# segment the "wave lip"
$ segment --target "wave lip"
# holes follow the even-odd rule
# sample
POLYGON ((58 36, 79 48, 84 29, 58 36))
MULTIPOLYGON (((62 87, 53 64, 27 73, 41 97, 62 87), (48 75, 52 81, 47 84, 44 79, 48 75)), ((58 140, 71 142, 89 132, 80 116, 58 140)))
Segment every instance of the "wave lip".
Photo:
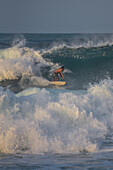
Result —
POLYGON ((52 47, 45 49, 44 49, 40 51, 42 55, 48 53, 54 53, 52 52, 57 51, 65 48, 69 49, 73 49, 75 50, 81 48, 87 48, 85 49, 96 48, 109 46, 113 46, 113 35, 109 36, 105 35, 101 36, 97 35, 88 35, 90 36, 81 35, 79 38, 75 36, 67 42, 63 41, 60 42, 60 41, 56 43, 54 41, 53 45, 51 45, 52 47))

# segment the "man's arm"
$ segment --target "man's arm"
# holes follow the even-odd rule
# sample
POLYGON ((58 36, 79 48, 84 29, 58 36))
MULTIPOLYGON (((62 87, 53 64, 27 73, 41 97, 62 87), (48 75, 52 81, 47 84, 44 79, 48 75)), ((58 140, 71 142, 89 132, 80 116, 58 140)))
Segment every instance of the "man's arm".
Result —
POLYGON ((60 74, 62 78, 63 80, 64 78, 64 77, 61 71, 60 74))

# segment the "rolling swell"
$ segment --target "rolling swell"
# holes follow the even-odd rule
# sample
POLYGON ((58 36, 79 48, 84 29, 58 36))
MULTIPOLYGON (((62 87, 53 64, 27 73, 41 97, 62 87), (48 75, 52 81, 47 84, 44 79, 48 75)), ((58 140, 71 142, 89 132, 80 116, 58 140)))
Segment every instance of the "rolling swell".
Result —
POLYGON ((48 58, 52 60, 53 63, 60 63, 60 65, 64 65, 70 72, 68 73, 64 73, 67 80, 72 82, 73 80, 73 84, 72 87, 68 87, 73 89, 74 88, 81 89, 86 88, 89 83, 93 83, 98 82, 109 77, 112 79, 113 79, 113 45, 105 45, 107 46, 96 47, 92 47, 88 48, 82 47, 75 49, 77 48, 67 47, 65 46, 61 49, 53 50, 52 53, 47 53, 43 55, 44 58, 48 58))

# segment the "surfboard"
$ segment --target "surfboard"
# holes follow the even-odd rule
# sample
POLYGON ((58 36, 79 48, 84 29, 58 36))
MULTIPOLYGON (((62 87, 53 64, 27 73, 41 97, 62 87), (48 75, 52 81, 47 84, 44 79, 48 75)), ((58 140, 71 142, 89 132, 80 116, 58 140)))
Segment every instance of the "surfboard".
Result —
POLYGON ((50 84, 55 85, 61 86, 66 84, 66 82, 62 81, 54 81, 50 82, 50 84))

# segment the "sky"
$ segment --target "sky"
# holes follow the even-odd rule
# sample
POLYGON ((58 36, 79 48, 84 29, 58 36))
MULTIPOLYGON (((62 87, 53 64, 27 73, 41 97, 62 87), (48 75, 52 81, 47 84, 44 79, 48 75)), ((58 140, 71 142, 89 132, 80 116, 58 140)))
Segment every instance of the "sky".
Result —
POLYGON ((113 33, 113 0, 0 0, 0 33, 113 33))

